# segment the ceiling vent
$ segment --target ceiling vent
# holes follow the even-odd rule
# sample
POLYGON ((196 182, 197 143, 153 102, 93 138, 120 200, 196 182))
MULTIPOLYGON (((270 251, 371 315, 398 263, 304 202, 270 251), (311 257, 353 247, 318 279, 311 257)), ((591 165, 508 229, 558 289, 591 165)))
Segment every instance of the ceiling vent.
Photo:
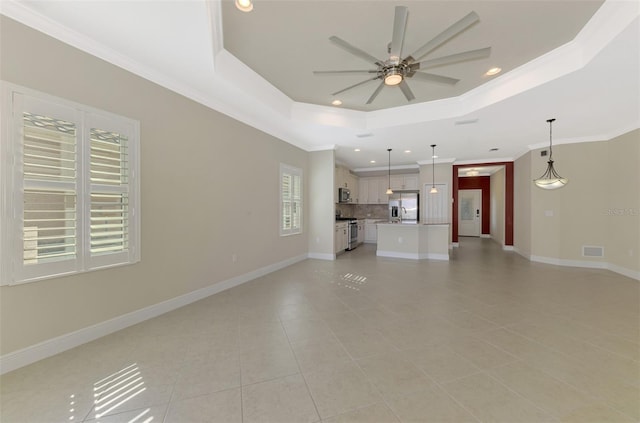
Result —
POLYGON ((373 135, 373 133, 362 133, 360 134, 356 134, 356 137, 361 138, 372 137, 373 135))
POLYGON ((456 120, 455 125, 463 125, 474 124, 478 122, 478 118, 476 118, 474 119, 463 120, 457 121, 456 120))

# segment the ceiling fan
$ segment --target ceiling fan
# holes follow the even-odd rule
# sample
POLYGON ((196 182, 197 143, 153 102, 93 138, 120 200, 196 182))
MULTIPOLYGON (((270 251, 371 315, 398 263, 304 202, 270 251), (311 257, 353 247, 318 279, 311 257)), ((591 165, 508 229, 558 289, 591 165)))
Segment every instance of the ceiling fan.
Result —
POLYGON ((408 8, 404 6, 396 6, 393 28, 392 39, 387 49, 389 56, 386 60, 381 60, 356 47, 336 36, 331 36, 328 40, 346 51, 375 65, 377 69, 365 70, 342 70, 314 71, 314 75, 373 74, 374 76, 358 83, 332 93, 333 96, 375 80, 381 80, 380 84, 369 98, 366 104, 371 104, 385 86, 398 86, 408 101, 413 101, 415 97, 408 85, 406 79, 411 78, 453 85, 457 83, 459 79, 423 72, 421 70, 444 65, 490 57, 491 47, 474 50, 422 61, 421 60, 434 50, 479 21, 478 15, 473 11, 446 29, 410 55, 402 57, 402 52, 408 16, 408 8))

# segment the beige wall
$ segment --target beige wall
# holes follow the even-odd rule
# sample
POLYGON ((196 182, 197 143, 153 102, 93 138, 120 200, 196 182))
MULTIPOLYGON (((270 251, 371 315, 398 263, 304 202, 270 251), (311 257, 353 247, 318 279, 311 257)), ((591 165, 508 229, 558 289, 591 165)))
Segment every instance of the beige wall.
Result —
POLYGON ((307 226, 309 235, 309 253, 311 257, 323 258, 327 259, 334 256, 335 215, 334 208, 335 196, 338 192, 334 188, 334 178, 335 154, 333 150, 313 152, 309 154, 309 198, 314 198, 309 207, 309 217, 307 226))
POLYGON ((562 264, 594 266, 607 266, 624 274, 640 275, 640 133, 638 129, 608 141, 558 145, 553 150, 556 171, 570 180, 561 190, 547 191, 535 187, 531 181, 544 172, 548 158, 540 156, 540 150, 535 150, 517 159, 515 169, 516 175, 515 246, 520 253, 526 256, 562 264), (599 246, 604 248, 604 258, 583 257, 582 246, 599 246), (527 217, 527 191, 529 191, 529 213, 527 217))
POLYGON ((505 169, 502 168, 490 176, 490 230, 491 238, 503 246, 505 245, 505 173, 505 169))
POLYGON ((616 266, 640 272, 640 130, 636 130, 611 140, 608 144, 607 181, 619 181, 619 183, 608 183, 607 189, 608 199, 603 212, 608 225, 608 239, 606 253, 608 262, 616 266))
POLYGON ((531 167, 531 151, 518 158, 514 163, 514 250, 526 257, 531 256, 531 190, 532 186, 531 167))
MULTIPOLYGON (((140 264, 8 287, 0 287, 0 312, 1 354, 5 354, 181 295, 275 263, 306 254, 308 246, 307 230, 301 235, 280 238, 278 228, 279 199, 278 190, 280 161, 301 168, 308 188, 308 153, 96 58, 3 17, 0 26, 0 79, 141 121, 141 198, 142 260, 140 264), (237 262, 232 262, 232 254, 237 254, 237 262)), ((310 197, 307 188, 305 198, 307 212, 310 197)))
MULTIPOLYGON (((421 198, 421 206, 422 210, 426 210, 425 205, 425 196, 429 195, 427 190, 425 193, 425 184, 431 186, 434 181, 437 184, 442 184, 446 183, 448 186, 448 193, 450 198, 453 198, 453 163, 435 163, 435 171, 431 165, 421 165, 419 171, 419 186, 421 198), (433 175, 435 173, 435 181, 433 175)), ((449 223, 449 246, 452 242, 453 220, 453 206, 451 202, 449 204, 449 218, 448 222, 438 222, 441 223, 449 223)), ((421 214, 421 219, 425 219, 425 216, 421 214)))

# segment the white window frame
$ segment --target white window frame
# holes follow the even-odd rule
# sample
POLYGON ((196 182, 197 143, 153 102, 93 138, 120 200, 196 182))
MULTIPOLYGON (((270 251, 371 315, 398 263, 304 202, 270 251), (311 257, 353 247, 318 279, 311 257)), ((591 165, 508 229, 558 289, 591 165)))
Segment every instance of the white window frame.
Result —
POLYGON ((2 97, 0 156, 0 285, 13 285, 117 266, 132 264, 140 261, 140 208, 139 153, 140 125, 137 121, 0 80, 2 97), (77 141, 76 160, 77 176, 75 180, 76 204, 76 258, 48 263, 24 264, 23 199, 25 184, 23 173, 22 139, 23 111, 63 119, 76 124, 77 141), (113 188, 114 192, 126 193, 128 197, 128 247, 123 251, 98 255, 91 255, 91 232, 90 227, 92 186, 90 178, 91 145, 89 138, 92 127, 115 132, 128 137, 128 183, 124 187, 113 188))
POLYGON ((279 224, 280 236, 285 236, 301 234, 303 230, 303 220, 304 210, 303 199, 304 195, 303 190, 303 173, 302 169, 289 165, 281 163, 280 165, 279 180, 279 202, 280 206, 279 215, 279 224), (287 174, 293 176, 293 182, 298 176, 300 197, 298 198, 285 199, 285 194, 283 184, 283 176, 287 174), (290 228, 286 228, 283 226, 284 218, 284 204, 286 200, 291 203, 293 208, 296 208, 299 214, 299 226, 293 226, 290 228))

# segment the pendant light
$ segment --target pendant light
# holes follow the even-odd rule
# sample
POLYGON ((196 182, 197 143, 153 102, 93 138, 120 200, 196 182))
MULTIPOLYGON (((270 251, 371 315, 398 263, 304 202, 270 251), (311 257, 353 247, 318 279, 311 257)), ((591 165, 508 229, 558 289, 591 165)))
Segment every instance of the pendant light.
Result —
POLYGON ((556 119, 548 119, 547 122, 549 123, 550 131, 550 139, 549 156, 548 165, 546 170, 544 174, 540 177, 534 180, 535 185, 543 189, 551 190, 561 188, 568 183, 568 179, 562 177, 558 174, 554 168, 554 162, 552 156, 552 123, 556 119))
POLYGON ((388 187, 386 191, 386 195, 390 195, 393 194, 390 183, 390 156, 392 149, 390 148, 388 149, 387 150, 389 155, 388 164, 388 187))
POLYGON ((430 191, 430 194, 437 194, 438 192, 437 188, 435 186, 435 149, 436 145, 432 144, 431 146, 432 150, 432 187, 430 191))
POLYGON ((252 0, 235 0, 235 5, 237 9, 243 12, 249 12, 253 10, 253 4, 252 0))

